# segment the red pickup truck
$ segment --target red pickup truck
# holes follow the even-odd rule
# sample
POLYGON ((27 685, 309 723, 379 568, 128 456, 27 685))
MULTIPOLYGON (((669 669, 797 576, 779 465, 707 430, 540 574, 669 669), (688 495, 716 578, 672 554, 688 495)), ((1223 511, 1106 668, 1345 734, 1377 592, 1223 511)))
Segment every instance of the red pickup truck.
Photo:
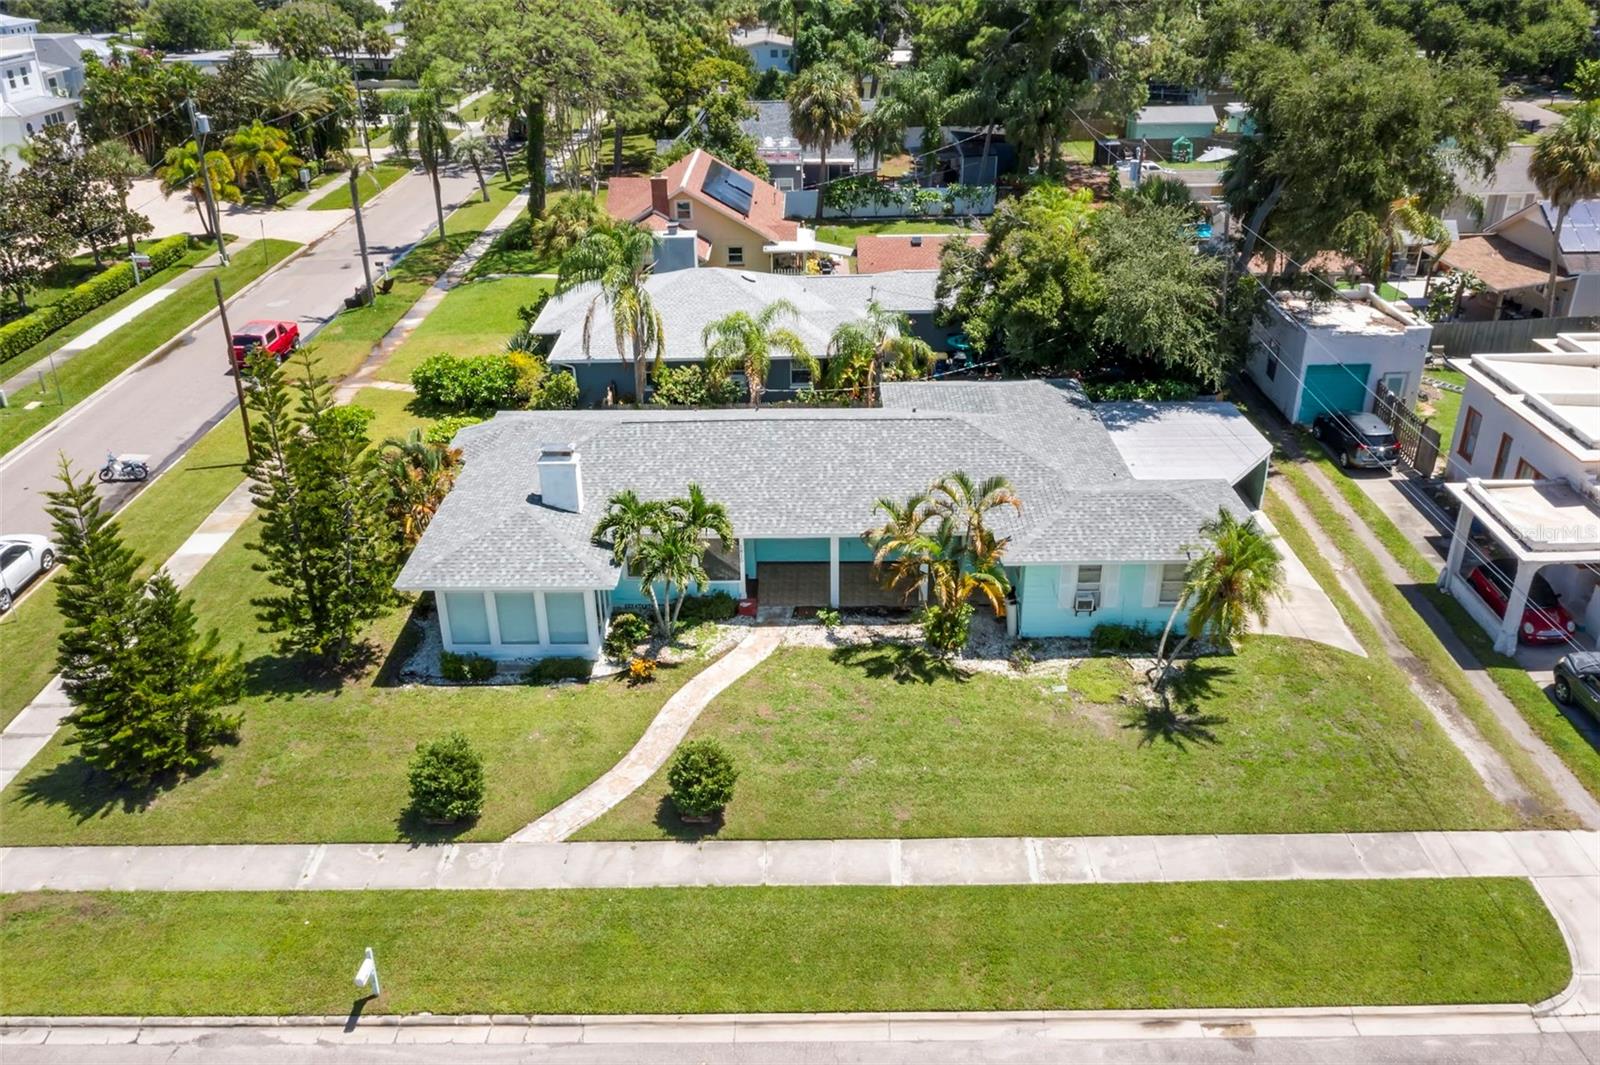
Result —
POLYGON ((236 368, 244 368, 251 351, 258 348, 272 355, 280 362, 299 346, 300 334, 298 324, 290 321, 253 320, 234 330, 232 338, 232 354, 236 368))

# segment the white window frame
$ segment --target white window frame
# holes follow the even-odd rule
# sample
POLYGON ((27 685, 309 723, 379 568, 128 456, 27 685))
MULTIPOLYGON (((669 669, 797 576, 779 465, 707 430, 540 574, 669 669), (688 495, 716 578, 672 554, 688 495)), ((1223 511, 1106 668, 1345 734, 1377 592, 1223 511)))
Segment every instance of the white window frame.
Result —
POLYGON ((791 362, 791 387, 796 389, 813 387, 813 375, 810 369, 797 363, 791 362))
POLYGON ((1389 371, 1380 375, 1380 380, 1393 396, 1403 397, 1409 384, 1409 374, 1405 371, 1389 371), (1391 378, 1400 378, 1400 388, 1393 388, 1388 385, 1391 378))
POLYGON ((737 246, 728 246, 726 250, 728 264, 731 266, 741 266, 745 265, 744 251, 742 245, 737 246))
POLYGON ((533 594, 539 641, 535 643, 506 643, 500 637, 498 609, 493 589, 447 589, 452 594, 476 594, 483 597, 489 632, 489 642, 485 644, 466 644, 455 641, 444 590, 435 593, 443 648, 454 653, 473 654, 496 659, 532 659, 546 657, 598 657, 605 623, 609 619, 600 612, 600 599, 594 588, 553 588, 549 589, 505 589, 509 594, 533 594), (588 641, 583 643, 555 643, 551 642, 545 597, 547 593, 576 594, 581 597, 588 626, 588 641))
POLYGON ((692 201, 686 200, 678 200, 674 202, 674 219, 678 221, 685 221, 692 220, 692 201))

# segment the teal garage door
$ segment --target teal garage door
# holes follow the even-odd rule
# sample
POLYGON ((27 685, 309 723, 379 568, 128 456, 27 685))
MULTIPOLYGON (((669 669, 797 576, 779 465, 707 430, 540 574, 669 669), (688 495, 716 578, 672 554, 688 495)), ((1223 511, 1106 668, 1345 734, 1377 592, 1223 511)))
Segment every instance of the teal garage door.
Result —
POLYGON ((1370 364, 1327 364, 1307 366, 1297 421, 1308 424, 1320 413, 1327 411, 1366 411, 1369 405, 1366 384, 1370 370, 1370 364))

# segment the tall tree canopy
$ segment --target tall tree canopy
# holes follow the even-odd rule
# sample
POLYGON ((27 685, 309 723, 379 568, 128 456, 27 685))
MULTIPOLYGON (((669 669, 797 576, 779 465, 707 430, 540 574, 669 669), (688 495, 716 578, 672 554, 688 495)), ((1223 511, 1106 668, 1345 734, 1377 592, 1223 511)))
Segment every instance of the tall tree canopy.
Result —
MULTIPOLYGON (((1299 257, 1330 247, 1330 233, 1371 233, 1396 199, 1415 197, 1425 210, 1438 211, 1456 194, 1452 166, 1485 173, 1506 149, 1514 127, 1501 105, 1497 77, 1471 55, 1428 58, 1405 31, 1384 26, 1358 0, 1339 0, 1330 6, 1313 0, 1221 0, 1207 18, 1207 36, 1213 64, 1224 63, 1251 109, 1259 135, 1242 141, 1226 173, 1225 195, 1236 216, 1248 225, 1242 258, 1252 255, 1258 233, 1299 257)), ((1364 248, 1340 248, 1359 255, 1364 248)))

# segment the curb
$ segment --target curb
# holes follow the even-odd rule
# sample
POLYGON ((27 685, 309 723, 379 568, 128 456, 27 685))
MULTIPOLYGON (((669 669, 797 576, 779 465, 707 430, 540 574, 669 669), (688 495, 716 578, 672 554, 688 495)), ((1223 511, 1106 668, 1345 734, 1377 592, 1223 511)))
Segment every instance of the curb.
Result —
MULTIPOLYGON (((614 1027, 645 1028, 717 1027, 730 1025, 883 1024, 895 1023, 950 1024, 1025 1022, 1131 1022, 1161 1026, 1189 1022, 1210 1027, 1269 1020, 1281 1022, 1296 1020, 1434 1018, 1453 1021, 1468 1017, 1488 1019, 1532 1020, 1534 1008, 1523 1004, 1448 1004, 1433 1006, 1282 1007, 1232 1009, 1224 1007, 1182 1009, 848 1012, 814 1013, 641 1014, 590 1015, 586 1014, 382 1014, 360 1017, 362 1027, 463 1027, 476 1026, 530 1028, 614 1027)), ((125 1028, 129 1027, 204 1028, 345 1027, 352 1021, 349 1014, 327 1015, 162 1016, 0 1016, 0 1028, 125 1028)))

